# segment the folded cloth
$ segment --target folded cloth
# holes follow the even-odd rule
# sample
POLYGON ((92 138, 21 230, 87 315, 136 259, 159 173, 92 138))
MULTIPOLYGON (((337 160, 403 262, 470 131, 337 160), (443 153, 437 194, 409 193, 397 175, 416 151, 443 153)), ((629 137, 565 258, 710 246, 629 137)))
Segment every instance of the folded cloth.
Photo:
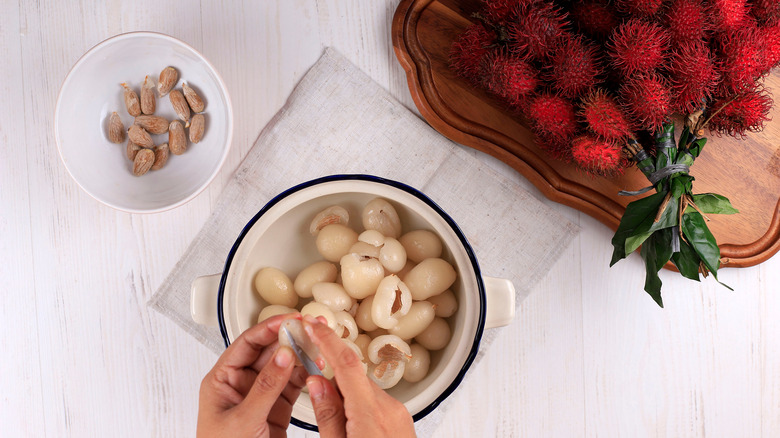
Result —
MULTIPOLYGON (((190 317, 190 284, 197 277, 221 272, 230 249, 246 223, 275 195, 301 182, 332 174, 366 173, 398 181, 419 189, 435 201, 456 221, 472 245, 484 275, 510 279, 516 287, 518 305, 549 269, 580 229, 538 200, 518 185, 486 165, 481 154, 453 143, 434 130, 333 49, 326 49, 324 54, 303 78, 284 106, 267 125, 221 195, 213 213, 172 271, 150 300, 149 305, 175 322, 218 355, 225 347, 219 330, 195 324, 190 317)), ((416 424, 420 436, 429 436, 438 424, 446 406, 446 402, 416 424)), ((495 337, 495 329, 484 331, 477 362, 495 337)))

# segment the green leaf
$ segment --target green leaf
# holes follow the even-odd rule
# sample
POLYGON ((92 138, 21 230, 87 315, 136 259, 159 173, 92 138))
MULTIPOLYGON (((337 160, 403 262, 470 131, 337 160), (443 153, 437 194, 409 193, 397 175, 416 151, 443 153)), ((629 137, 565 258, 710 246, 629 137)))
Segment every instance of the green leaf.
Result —
POLYGON ((681 196, 686 193, 686 185, 685 183, 688 179, 686 175, 679 175, 672 178, 671 183, 671 188, 672 196, 676 199, 680 199, 681 196))
POLYGON ((688 145, 687 144, 688 138, 690 134, 690 129, 686 126, 684 126, 679 139, 678 146, 679 148, 683 148, 688 145))
POLYGON ((720 265, 720 253, 719 248, 715 239, 711 232, 710 232, 702 215, 695 211, 683 214, 683 223, 682 225, 684 234, 690 244, 696 253, 717 280, 717 271, 720 265))
POLYGON ((661 291, 662 283, 658 274, 661 268, 657 264, 659 257, 659 251, 663 250, 656 242, 655 234, 652 238, 648 239, 642 247, 640 253, 645 262, 646 274, 644 289, 653 299, 659 306, 663 308, 663 303, 661 295, 661 291))
MULTIPOLYGON (((666 228, 672 227, 678 224, 678 199, 671 198, 667 205, 658 222, 654 222, 655 214, 651 215, 646 219, 635 229, 635 233, 627 238, 625 242, 625 253, 629 254, 639 248, 646 239, 656 231, 666 228)), ((660 206, 656 209, 656 213, 660 206)))
MULTIPOLYGON (((704 214, 732 214, 739 213, 739 211, 733 207, 728 199, 724 196, 712 193, 706 193, 704 194, 693 195, 694 202, 704 214)), ((695 210, 692 207, 687 207, 686 212, 695 210)))
POLYGON ((697 158, 700 154, 707 141, 707 139, 705 138, 701 138, 694 141, 689 148, 689 152, 693 155, 694 158, 697 158))
POLYGON ((647 197, 631 202, 626 208, 626 210, 621 219, 621 222, 612 239, 612 244, 614 248, 610 266, 612 266, 620 260, 626 258, 625 245, 626 239, 635 233, 635 229, 650 216, 651 222, 654 217, 660 204, 665 196, 663 193, 656 193, 647 197))
POLYGON ((683 276, 692 280, 700 281, 699 270, 700 259, 698 255, 690 245, 684 241, 680 241, 680 251, 674 254, 671 259, 677 268, 683 276))

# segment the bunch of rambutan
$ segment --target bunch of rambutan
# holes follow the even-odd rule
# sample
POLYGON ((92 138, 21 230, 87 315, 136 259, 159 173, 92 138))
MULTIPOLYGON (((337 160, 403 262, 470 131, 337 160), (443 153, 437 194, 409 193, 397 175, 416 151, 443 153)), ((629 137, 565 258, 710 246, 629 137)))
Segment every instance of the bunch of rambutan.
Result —
POLYGON ((702 111, 711 120, 710 129, 730 136, 763 129, 773 102, 761 83, 769 71, 780 64, 780 0, 557 0, 483 0, 483 9, 474 16, 474 21, 452 45, 450 61, 454 70, 474 85, 485 89, 526 118, 541 147, 557 158, 574 161, 584 170, 597 175, 610 176, 621 173, 629 162, 619 153, 627 141, 648 138, 675 114, 684 115, 702 111))

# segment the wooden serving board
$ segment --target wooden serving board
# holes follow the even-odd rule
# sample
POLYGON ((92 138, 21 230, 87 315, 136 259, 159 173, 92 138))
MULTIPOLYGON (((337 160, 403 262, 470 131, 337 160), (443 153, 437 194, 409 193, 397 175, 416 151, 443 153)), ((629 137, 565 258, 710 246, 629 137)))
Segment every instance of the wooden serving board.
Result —
MULTIPOLYGON (((552 200, 577 209, 616 229, 627 204, 638 198, 618 196, 620 190, 635 190, 649 185, 647 179, 635 168, 629 169, 623 176, 609 179, 589 176, 572 165, 548 157, 536 144, 521 118, 506 111, 501 103, 482 90, 473 87, 447 67, 450 45, 471 22, 470 16, 480 8, 480 0, 401 0, 393 19, 392 36, 396 54, 407 75, 409 87, 414 101, 428 123, 451 140, 493 155, 514 168, 552 200)), ((727 196, 741 213, 733 215, 712 215, 708 225, 720 244, 723 266, 738 267, 753 266, 766 260, 780 250, 780 113, 776 104, 772 111, 773 121, 767 124, 763 132, 750 134, 744 139, 712 136, 692 168, 695 193, 715 192, 727 196)), ((776 98, 780 98, 780 73, 777 68, 764 82, 776 98)))

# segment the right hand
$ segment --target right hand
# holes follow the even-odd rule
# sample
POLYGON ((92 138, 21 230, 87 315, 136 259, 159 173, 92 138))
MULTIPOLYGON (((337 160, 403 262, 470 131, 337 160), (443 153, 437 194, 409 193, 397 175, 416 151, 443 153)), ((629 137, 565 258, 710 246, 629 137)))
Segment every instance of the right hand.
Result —
POLYGON ((416 437, 412 417, 404 405, 381 389, 365 375, 361 361, 356 353, 340 340, 333 330, 313 317, 306 315, 304 319, 304 328, 311 339, 318 347, 321 354, 334 371, 339 390, 326 378, 319 376, 309 376, 306 381, 321 436, 326 438, 335 437, 390 437, 397 438, 416 437))

